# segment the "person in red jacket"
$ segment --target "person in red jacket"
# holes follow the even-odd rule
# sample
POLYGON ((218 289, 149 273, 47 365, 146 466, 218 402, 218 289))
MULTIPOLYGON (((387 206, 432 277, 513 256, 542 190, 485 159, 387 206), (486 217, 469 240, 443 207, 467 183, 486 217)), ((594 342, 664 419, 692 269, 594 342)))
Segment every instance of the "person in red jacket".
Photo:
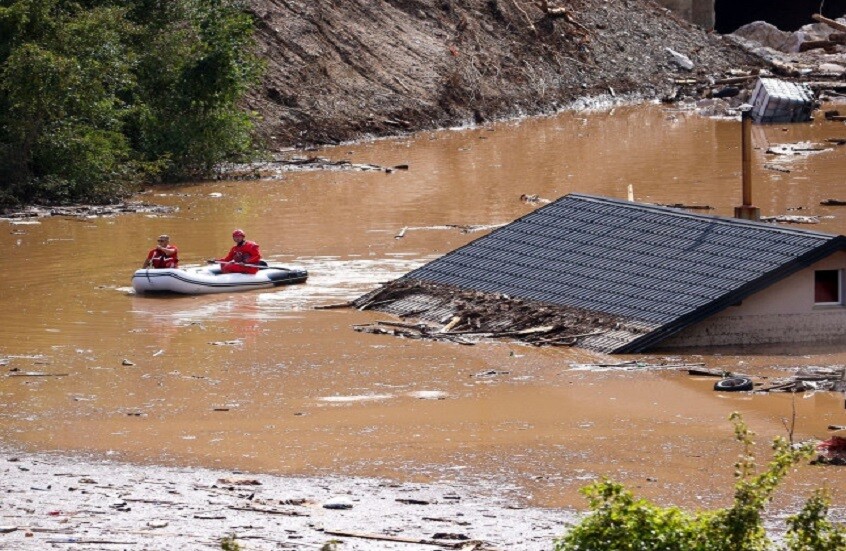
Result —
POLYGON ((157 242, 157 246, 149 251, 147 257, 141 268, 178 268, 178 251, 177 247, 169 242, 169 236, 164 234, 158 237, 157 242))
POLYGON ((254 274, 259 270, 256 266, 261 259, 259 247, 255 242, 245 240, 245 234, 240 228, 233 231, 232 237, 235 243, 226 257, 212 260, 208 262, 220 262, 223 273, 239 273, 254 274))

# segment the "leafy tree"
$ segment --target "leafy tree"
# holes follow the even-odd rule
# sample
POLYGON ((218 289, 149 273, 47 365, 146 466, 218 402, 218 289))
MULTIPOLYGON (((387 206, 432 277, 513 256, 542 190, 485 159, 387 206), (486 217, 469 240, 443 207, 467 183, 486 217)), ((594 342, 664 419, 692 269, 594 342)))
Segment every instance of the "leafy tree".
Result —
POLYGON ((107 201, 130 192, 135 184, 160 177, 174 179, 200 176, 221 160, 247 154, 251 148, 252 119, 238 104, 260 75, 262 64, 253 52, 253 21, 237 0, 147 0, 123 1, 95 0, 0 0, 0 206, 24 202, 107 201))

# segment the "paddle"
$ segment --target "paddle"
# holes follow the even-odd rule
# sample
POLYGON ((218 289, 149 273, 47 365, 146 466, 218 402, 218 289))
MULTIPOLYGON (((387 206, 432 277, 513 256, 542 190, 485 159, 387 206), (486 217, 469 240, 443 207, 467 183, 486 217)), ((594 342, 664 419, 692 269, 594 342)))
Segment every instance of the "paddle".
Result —
POLYGON ((257 264, 241 263, 237 263, 234 261, 220 261, 212 259, 208 259, 206 262, 210 264, 218 263, 222 265, 225 264, 237 264, 242 265, 248 267, 254 267, 259 269, 259 270, 272 268, 274 269, 289 270, 289 268, 278 266, 269 266, 266 262, 262 260, 257 264))

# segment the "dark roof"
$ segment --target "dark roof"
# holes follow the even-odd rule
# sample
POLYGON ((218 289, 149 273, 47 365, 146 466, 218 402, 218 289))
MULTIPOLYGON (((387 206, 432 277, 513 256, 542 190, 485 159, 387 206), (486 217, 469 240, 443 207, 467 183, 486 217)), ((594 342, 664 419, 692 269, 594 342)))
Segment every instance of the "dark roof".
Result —
POLYGON ((693 214, 681 210, 581 194, 570 194, 407 274, 406 278, 505 295, 618 316, 647 328, 647 334, 616 347, 613 352, 633 352, 645 349, 677 331, 735 303, 835 251, 846 248, 846 237, 794 229, 757 222, 693 214))

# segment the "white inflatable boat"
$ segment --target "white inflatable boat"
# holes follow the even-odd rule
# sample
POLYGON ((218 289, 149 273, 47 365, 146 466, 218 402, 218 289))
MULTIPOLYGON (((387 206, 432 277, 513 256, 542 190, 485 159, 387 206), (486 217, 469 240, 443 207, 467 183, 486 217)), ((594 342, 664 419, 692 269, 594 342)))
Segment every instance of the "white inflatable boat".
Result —
POLYGON ((187 294, 202 294, 247 291, 257 289, 263 289, 283 285, 301 283, 307 280, 308 273, 304 270, 275 267, 262 267, 256 274, 222 273, 219 266, 190 268, 140 269, 133 274, 132 285, 136 293, 158 293, 165 292, 187 294))

